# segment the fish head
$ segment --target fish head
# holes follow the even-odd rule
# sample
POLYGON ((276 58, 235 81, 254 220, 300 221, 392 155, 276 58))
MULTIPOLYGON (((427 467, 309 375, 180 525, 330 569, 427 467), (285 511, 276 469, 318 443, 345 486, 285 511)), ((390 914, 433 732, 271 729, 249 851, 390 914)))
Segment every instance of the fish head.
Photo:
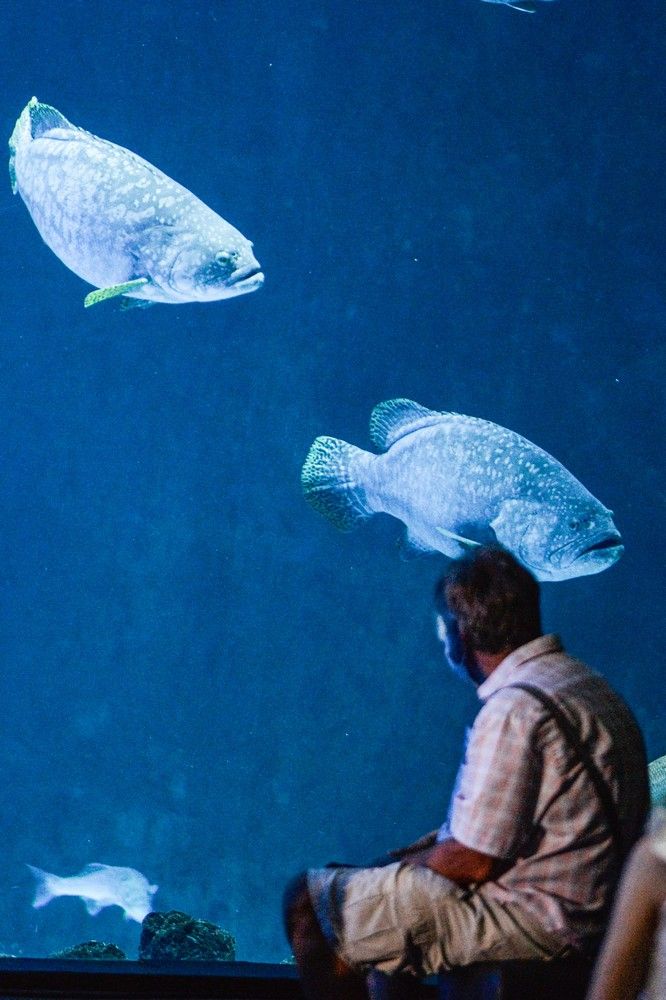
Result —
POLYGON ((231 230, 235 235, 210 245, 192 241, 182 247, 175 257, 169 273, 168 283, 172 291, 184 300, 193 301, 213 301, 254 291, 263 285, 264 277, 261 268, 253 253, 253 244, 235 230, 231 230))
POLYGON ((620 535, 614 524, 612 512, 592 498, 590 503, 541 502, 530 500, 509 500, 504 503, 498 517, 491 524, 499 541, 512 552, 540 581, 556 581, 601 572, 615 563, 624 551, 620 535))
POLYGON ((551 546, 548 556, 551 573, 550 579, 564 579, 601 572, 617 562, 624 552, 620 534, 613 521, 613 512, 596 502, 583 506, 575 506, 560 512, 550 537, 551 546))
POLYGON ((124 881, 118 894, 118 901, 124 910, 126 919, 131 919, 141 923, 147 914, 152 908, 152 897, 158 889, 158 885, 150 885, 144 876, 131 869, 127 870, 133 874, 124 881))

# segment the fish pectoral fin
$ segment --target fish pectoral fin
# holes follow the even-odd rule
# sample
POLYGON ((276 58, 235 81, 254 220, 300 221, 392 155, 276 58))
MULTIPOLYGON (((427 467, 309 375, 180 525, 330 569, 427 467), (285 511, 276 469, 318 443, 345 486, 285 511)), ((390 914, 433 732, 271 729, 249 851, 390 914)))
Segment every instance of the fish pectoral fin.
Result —
POLYGON ((142 287, 148 283, 148 279, 144 277, 104 288, 95 290, 87 294, 84 300, 84 305, 86 308, 108 299, 123 295, 142 287))
POLYGON ((436 529, 439 534, 446 538, 459 543, 466 548, 469 549, 480 547, 481 543, 455 533, 447 529, 437 526, 436 529))
POLYGON ((98 903, 100 902, 90 898, 84 898, 83 900, 86 907, 88 913, 93 916, 97 915, 104 907, 98 903))

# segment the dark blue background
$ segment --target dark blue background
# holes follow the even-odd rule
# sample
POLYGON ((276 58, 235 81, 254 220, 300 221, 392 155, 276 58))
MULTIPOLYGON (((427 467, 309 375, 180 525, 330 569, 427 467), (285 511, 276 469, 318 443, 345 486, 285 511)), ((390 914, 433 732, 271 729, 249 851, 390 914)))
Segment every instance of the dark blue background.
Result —
POLYGON ((0 853, 0 949, 37 956, 91 937, 114 940, 134 954, 139 930, 114 907, 91 919, 78 900, 62 899, 34 912, 26 861, 66 875, 93 861, 136 867, 161 886, 154 903, 217 921, 237 935, 240 958, 278 960, 288 955, 279 918, 280 887, 295 869, 334 857, 361 860, 434 827, 443 815, 474 697, 445 672, 432 632, 431 589, 444 560, 400 561, 397 522, 380 517, 351 536, 338 534, 300 497, 299 470, 313 436, 327 432, 366 447, 372 405, 393 395, 488 418, 520 432, 556 456, 614 511, 627 546, 624 559, 607 573, 545 587, 546 624, 625 693, 643 724, 651 758, 666 752, 663 700, 664 430, 664 3, 559 0, 530 15, 472 0, 369 2, 43 2, 11 0, 2 7, 1 123, 6 136, 33 93, 85 128, 136 151, 195 192, 251 239, 267 276, 264 290, 229 302, 118 312, 111 303, 83 311, 86 286, 43 245, 21 200, 6 190, 0 202, 4 249, 0 362, 1 536, 0 673, 3 849, 0 853))

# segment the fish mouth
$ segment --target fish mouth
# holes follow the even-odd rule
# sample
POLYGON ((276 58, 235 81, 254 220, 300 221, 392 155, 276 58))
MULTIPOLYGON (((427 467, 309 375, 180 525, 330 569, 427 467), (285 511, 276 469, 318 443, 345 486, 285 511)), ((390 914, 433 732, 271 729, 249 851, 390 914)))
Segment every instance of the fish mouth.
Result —
POLYGON ((619 548, 624 548, 619 535, 612 535, 601 539, 586 547, 580 555, 585 555, 595 551, 619 548))
POLYGON ((591 534, 583 544, 581 539, 573 538, 551 551, 551 558, 558 555, 565 556, 567 552, 571 555, 571 561, 602 551, 612 551, 616 549, 623 551, 624 547, 619 531, 606 528, 591 534))
POLYGON ((260 265, 257 264, 237 269, 226 281, 226 286, 237 288, 245 284, 250 284, 255 287, 263 283, 264 276, 260 265))
POLYGON ((574 561, 585 559, 593 558, 598 554, 605 556, 608 561, 615 561, 620 558, 624 550, 620 535, 616 532, 610 533, 606 532, 594 539, 581 550, 576 556, 574 561))

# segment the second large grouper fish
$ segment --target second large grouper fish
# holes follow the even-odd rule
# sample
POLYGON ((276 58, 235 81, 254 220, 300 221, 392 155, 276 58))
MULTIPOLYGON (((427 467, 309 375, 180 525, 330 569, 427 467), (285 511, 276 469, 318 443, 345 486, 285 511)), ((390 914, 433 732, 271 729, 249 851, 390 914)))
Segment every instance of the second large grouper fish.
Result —
POLYGON ((512 552, 540 580, 560 580, 600 572, 618 561, 624 549, 610 512, 553 457, 518 434, 486 420, 454 413, 435 412, 407 399, 395 399, 380 404, 371 412, 370 431, 372 441, 386 453, 377 456, 336 438, 319 436, 313 443, 302 470, 303 492, 310 503, 341 529, 348 530, 375 513, 384 512, 402 520, 407 526, 407 541, 412 549, 458 557, 471 546, 496 541, 512 552))
POLYGON ((11 135, 9 171, 14 193, 20 193, 44 241, 71 270, 98 289, 84 299, 87 306, 118 295, 165 303, 218 300, 258 289, 265 279, 252 252, 252 243, 184 187, 129 150, 72 125, 59 111, 32 98, 21 114, 11 135))

